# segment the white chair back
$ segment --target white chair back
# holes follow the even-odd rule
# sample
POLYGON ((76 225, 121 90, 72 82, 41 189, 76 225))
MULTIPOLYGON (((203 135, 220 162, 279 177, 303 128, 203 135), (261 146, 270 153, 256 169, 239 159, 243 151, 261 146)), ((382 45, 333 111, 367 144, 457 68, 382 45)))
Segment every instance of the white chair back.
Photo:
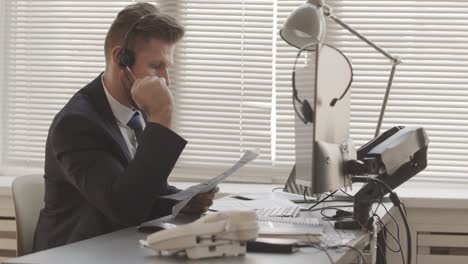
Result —
POLYGON ((25 176, 21 176, 14 179, 12 185, 12 191, 15 211, 17 232, 17 255, 20 256, 28 254, 32 252, 32 249, 34 234, 38 220, 40 211, 44 206, 44 195, 45 189, 43 175, 27 175, 25 176))

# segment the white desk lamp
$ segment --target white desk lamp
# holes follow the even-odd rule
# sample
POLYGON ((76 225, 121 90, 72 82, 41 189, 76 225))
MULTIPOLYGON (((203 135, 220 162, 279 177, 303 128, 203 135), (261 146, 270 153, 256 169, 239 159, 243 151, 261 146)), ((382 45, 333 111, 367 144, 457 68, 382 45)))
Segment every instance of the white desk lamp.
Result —
POLYGON ((325 17, 330 17, 330 18, 386 57, 391 61, 392 67, 388 81, 386 91, 374 137, 379 135, 382 122, 395 71, 397 65, 401 63, 400 59, 391 55, 382 49, 342 21, 332 13, 332 8, 326 4, 325 4, 323 0, 309 0, 292 12, 284 23, 283 27, 280 31, 280 35, 284 41, 290 45, 303 50, 306 47, 313 47, 307 50, 314 50, 316 46, 311 44, 320 44, 324 41, 326 33, 326 26, 325 17))

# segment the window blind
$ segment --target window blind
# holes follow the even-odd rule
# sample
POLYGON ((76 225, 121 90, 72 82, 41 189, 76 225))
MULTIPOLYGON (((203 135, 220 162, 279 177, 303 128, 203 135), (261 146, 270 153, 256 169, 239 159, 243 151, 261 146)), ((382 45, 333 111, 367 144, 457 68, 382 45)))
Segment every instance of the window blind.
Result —
POLYGON ((273 45, 273 6, 270 0, 219 1, 194 0, 179 0, 177 6, 177 15, 186 28, 186 36, 178 49, 172 79, 175 85, 176 110, 175 117, 176 128, 189 142, 180 159, 175 172, 183 178, 213 177, 215 172, 221 172, 237 161, 246 149, 260 149, 260 157, 241 172, 236 174, 234 179, 244 181, 271 181, 272 153, 272 122, 271 118, 272 98, 273 61, 272 57, 273 45))
POLYGON ((3 169, 34 170, 41 169, 44 161, 44 147, 49 125, 53 117, 74 93, 98 75, 104 68, 103 41, 109 25, 118 11, 130 2, 117 1, 14 1, 4 1, 6 15, 5 28, 5 79, 3 87, 3 102, 4 118, 2 126, 2 135, 4 140, 3 155, 3 169))
MULTIPOLYGON (((175 65, 171 72, 176 107, 174 129, 190 141, 173 172, 175 178, 192 179, 211 177, 232 165, 246 149, 260 149, 261 157, 235 176, 235 180, 265 182, 271 182, 272 147, 272 85, 273 5, 267 0, 223 1, 156 1, 163 10, 177 16, 187 29, 186 37, 178 47, 175 59, 175 65)), ((133 1, 21 1, 7 0, 6 5, 7 17, 5 25, 6 30, 7 60, 4 103, 5 117, 2 128, 2 134, 5 143, 2 156, 4 172, 18 169, 21 174, 26 170, 40 171, 43 165, 45 140, 52 118, 74 93, 91 80, 104 69, 103 42, 107 30, 118 11, 133 1)))
MULTIPOLYGON (((468 20, 465 14, 468 10, 468 1, 381 1, 330 1, 337 13, 345 20, 391 53, 400 56, 404 62, 397 69, 384 120, 383 129, 387 129, 395 125, 420 126, 426 128, 430 141, 428 159, 428 168, 419 174, 414 180, 442 182, 468 182, 467 172, 468 156, 467 120, 468 116, 468 78, 466 74, 468 69, 466 44, 468 40, 468 20)), ((375 125, 385 89, 385 84, 390 68, 389 63, 379 54, 365 46, 357 39, 344 32, 335 25, 331 25, 329 39, 353 58, 355 76, 352 100, 352 109, 351 132, 357 142, 362 143, 371 138, 375 125)))
POLYGON ((276 73, 275 79, 276 85, 276 118, 277 122, 276 131, 276 158, 275 165, 279 168, 283 168, 283 175, 279 175, 276 181, 284 181, 284 175, 287 175, 295 162, 295 136, 294 131, 295 127, 294 118, 295 114, 292 105, 291 71, 292 72, 294 60, 298 51, 296 48, 290 46, 280 38, 279 32, 285 20, 293 10, 305 2, 301 0, 295 0, 291 1, 277 1, 276 5, 276 33, 275 37, 276 45, 275 63, 276 73))
MULTIPOLYGON (((259 159, 237 173, 234 179, 242 181, 284 181, 294 163, 294 114, 291 101, 291 69, 297 50, 287 45, 277 34, 284 20, 304 0, 246 0, 242 1, 194 0, 159 0, 160 8, 178 17, 187 29, 186 37, 177 48, 174 66, 171 70, 172 87, 176 103, 174 129, 190 141, 171 176, 181 179, 199 179, 213 176, 230 166, 247 149, 259 148, 261 152, 259 159)), ((422 126, 427 130, 430 139, 429 166, 414 179, 418 181, 467 182, 468 144, 466 119, 468 118, 467 61, 468 20, 465 15, 468 8, 468 0, 446 1, 329 0, 329 4, 337 16, 393 55, 400 56, 404 63, 398 66, 383 122, 381 132, 395 125, 422 126)), ((133 1, 64 1, 4 0, 3 38, 5 63, 0 75, 2 103, 1 125, 2 169, 18 168, 22 173, 27 169, 42 170, 45 138, 52 118, 75 91, 87 83, 104 69, 103 41, 108 28, 118 11, 133 1)), ((354 81, 351 88, 351 137, 359 147, 373 137, 391 65, 383 56, 328 18, 327 42, 343 51, 353 61, 354 81)))
MULTIPOLYGON (((468 113, 468 69, 466 44, 468 40, 468 20, 466 16, 468 1, 398 1, 376 0, 369 1, 355 0, 332 0, 327 1, 337 16, 391 54, 400 57, 403 62, 397 69, 384 118, 381 132, 396 125, 425 127, 430 140, 428 156, 428 167, 414 178, 415 181, 468 183, 468 143, 468 127, 467 123, 468 113)), ((327 42, 343 51, 353 62, 354 78, 351 90, 351 136, 358 147, 370 140, 374 134, 391 66, 390 62, 373 49, 331 20, 327 19, 327 42)), ((278 98, 277 110, 288 122, 278 123, 278 136, 284 131, 289 131, 287 127, 292 126, 291 109, 281 102, 291 102, 288 83, 290 71, 286 70, 283 77, 283 64, 279 64, 277 90, 285 97, 278 98)), ((279 1, 278 23, 304 1, 279 1)), ((276 56, 290 69, 292 54, 283 46, 276 56)), ((283 144, 282 153, 290 153, 294 150, 289 143, 283 144)), ((278 46, 282 45, 278 39, 278 46)))

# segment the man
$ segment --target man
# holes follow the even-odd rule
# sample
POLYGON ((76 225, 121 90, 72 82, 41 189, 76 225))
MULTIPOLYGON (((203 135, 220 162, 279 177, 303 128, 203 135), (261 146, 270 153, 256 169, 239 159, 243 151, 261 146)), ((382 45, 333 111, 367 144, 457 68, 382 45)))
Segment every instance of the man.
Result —
MULTIPOLYGON (((146 3, 137 3, 127 7, 119 13, 109 30, 105 42, 106 69, 102 74, 75 94, 54 119, 49 130, 46 146, 45 171, 45 208, 41 211, 35 234, 33 250, 39 251, 96 236, 169 214, 174 203, 159 197, 179 191, 167 183, 167 178, 187 142, 170 129, 173 109, 173 98, 169 89, 168 68, 172 65, 175 44, 183 37, 184 29, 174 18, 161 12, 153 5, 146 3)), ((184 209, 186 213, 204 213, 211 204, 215 191, 197 195, 184 209)))

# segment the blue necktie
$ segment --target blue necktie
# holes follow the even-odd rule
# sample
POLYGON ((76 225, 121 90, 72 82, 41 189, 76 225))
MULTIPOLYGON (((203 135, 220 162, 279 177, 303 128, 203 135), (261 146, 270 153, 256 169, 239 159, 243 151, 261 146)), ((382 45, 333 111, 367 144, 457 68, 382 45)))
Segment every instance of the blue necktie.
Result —
POLYGON ((135 112, 132 117, 127 124, 134 132, 138 143, 139 142, 143 133, 143 127, 140 121, 139 114, 139 112, 135 112))

